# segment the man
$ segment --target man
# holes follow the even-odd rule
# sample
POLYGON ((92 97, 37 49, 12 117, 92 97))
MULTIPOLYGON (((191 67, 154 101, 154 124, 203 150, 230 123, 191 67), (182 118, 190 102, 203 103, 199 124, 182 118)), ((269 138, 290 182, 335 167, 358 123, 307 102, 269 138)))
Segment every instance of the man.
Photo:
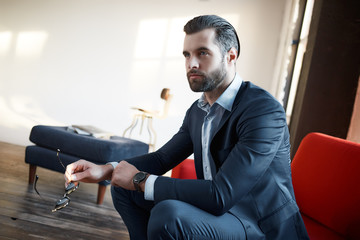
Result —
POLYGON ((65 177, 67 184, 71 181, 96 182, 111 178, 113 203, 128 228, 131 239, 308 239, 304 225, 295 200, 291 179, 289 149, 289 135, 283 108, 270 94, 249 82, 243 82, 236 72, 236 62, 240 47, 235 29, 226 20, 214 15, 195 17, 185 25, 184 55, 188 81, 191 89, 196 92, 203 92, 203 96, 189 108, 179 131, 172 139, 156 152, 123 161, 117 164, 98 166, 82 160, 68 166, 65 177), (178 164, 194 152, 197 180, 174 179, 161 176, 178 164))

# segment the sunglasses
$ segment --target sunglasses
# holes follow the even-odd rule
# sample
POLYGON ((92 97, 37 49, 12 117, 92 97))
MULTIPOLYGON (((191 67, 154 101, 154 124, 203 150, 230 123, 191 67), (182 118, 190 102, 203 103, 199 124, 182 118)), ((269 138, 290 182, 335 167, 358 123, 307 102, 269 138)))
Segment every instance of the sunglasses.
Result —
MULTIPOLYGON (((79 183, 77 182, 71 182, 66 186, 65 191, 65 192, 62 198, 57 201, 53 210, 51 211, 54 212, 55 212, 66 207, 70 202, 70 199, 69 195, 73 192, 79 187, 79 183)), ((61 150, 57 149, 57 158, 59 162, 65 170, 66 172, 66 169, 62 161, 61 160, 59 155, 60 151, 61 150)), ((35 180, 34 185, 34 189, 37 194, 42 198, 36 187, 37 182, 39 178, 37 174, 35 180)))

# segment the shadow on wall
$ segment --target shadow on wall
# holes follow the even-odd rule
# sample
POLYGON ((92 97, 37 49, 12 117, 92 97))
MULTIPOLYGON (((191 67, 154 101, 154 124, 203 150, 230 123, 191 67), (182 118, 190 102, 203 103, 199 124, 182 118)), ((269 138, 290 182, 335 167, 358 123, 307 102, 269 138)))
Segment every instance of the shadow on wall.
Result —
POLYGON ((22 145, 26 145, 30 143, 28 139, 30 131, 33 126, 38 124, 59 125, 64 125, 64 123, 59 122, 54 119, 50 117, 41 109, 40 105, 35 102, 31 98, 27 97, 17 96, 13 96, 7 99, 3 97, 0 97, 0 134, 2 138, 6 137, 6 141, 13 143, 17 143, 22 145), (23 140, 19 143, 19 139, 23 140))

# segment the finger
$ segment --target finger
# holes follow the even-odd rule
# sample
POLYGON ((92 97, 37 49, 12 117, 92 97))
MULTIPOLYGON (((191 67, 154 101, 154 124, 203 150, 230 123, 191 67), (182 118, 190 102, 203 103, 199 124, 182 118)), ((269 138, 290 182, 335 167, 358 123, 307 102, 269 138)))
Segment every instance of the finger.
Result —
POLYGON ((75 162, 70 164, 66 167, 66 170, 64 176, 66 184, 70 183, 72 180, 72 174, 75 172, 84 171, 82 170, 86 168, 84 166, 86 162, 83 160, 79 160, 75 162))
POLYGON ((72 174, 76 171, 73 169, 76 169, 76 167, 77 166, 73 165, 69 167, 68 167, 65 172, 64 177, 65 178, 65 182, 68 183, 72 181, 72 174))
POLYGON ((77 167, 78 169, 78 165, 82 162, 79 161, 81 160, 77 161, 68 165, 67 165, 65 173, 69 175, 70 175, 74 172, 77 167))
POLYGON ((90 176, 89 171, 83 171, 85 172, 80 172, 74 173, 70 175, 70 182, 72 182, 81 181, 86 182, 88 177, 90 176))

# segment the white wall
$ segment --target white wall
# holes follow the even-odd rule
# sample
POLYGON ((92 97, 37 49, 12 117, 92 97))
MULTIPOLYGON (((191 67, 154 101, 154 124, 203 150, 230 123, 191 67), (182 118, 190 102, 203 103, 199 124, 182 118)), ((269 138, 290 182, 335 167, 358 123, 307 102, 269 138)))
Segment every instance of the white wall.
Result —
POLYGON ((121 135, 123 131, 131 122, 133 112, 129 107, 138 106, 157 109, 161 107, 159 95, 162 88, 169 87, 174 96, 168 118, 154 120, 154 127, 158 134, 157 148, 167 141, 178 129, 187 108, 200 95, 191 92, 187 83, 182 52, 183 33, 182 28, 186 21, 195 16, 202 14, 217 14, 226 18, 237 28, 241 43, 241 54, 238 64, 238 70, 241 76, 270 91, 275 64, 286 0, 185 0, 179 1, 159 0, 153 1, 139 0, 133 1, 111 0, 31 0, 27 1, 15 0, 0 0, 0 140, 21 145, 29 145, 28 137, 31 127, 38 124, 57 125, 85 124, 99 127, 121 135))

